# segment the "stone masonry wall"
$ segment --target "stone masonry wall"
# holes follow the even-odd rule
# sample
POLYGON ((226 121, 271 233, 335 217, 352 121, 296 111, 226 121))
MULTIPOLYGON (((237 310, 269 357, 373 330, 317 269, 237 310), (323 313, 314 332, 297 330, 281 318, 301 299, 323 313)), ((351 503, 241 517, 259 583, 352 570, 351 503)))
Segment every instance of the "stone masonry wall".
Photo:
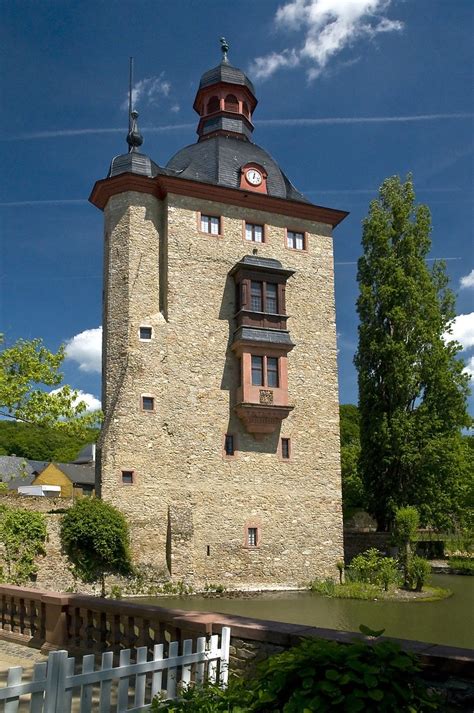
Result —
POLYGON ((104 385, 105 424, 101 448, 101 487, 103 497, 121 509, 131 524, 134 556, 140 563, 158 571, 170 570, 173 579, 195 584, 222 583, 229 588, 281 585, 293 586, 333 572, 335 562, 343 557, 332 239, 330 226, 171 194, 162 202, 149 195, 125 193, 110 199, 106 209, 106 247, 104 385), (290 334, 296 346, 289 356, 289 401, 296 406, 280 430, 259 441, 246 432, 233 410, 238 379, 238 363, 229 347, 234 327, 235 287, 228 273, 235 263, 256 248, 259 256, 276 258, 296 272, 287 285, 286 295, 290 334), (223 237, 212 236, 198 231, 198 212, 222 217, 223 237), (243 239, 244 220, 267 225, 265 244, 250 243, 243 239), (307 251, 289 250, 285 245, 285 228, 307 232, 307 251), (245 547, 245 528, 251 523, 261 528, 260 547, 245 547), (234 459, 223 458, 223 434, 234 433, 237 450, 234 459), (291 438, 292 458, 287 462, 279 460, 277 451, 280 437, 291 438), (155 411, 142 412, 139 401, 143 394, 155 397, 155 411), (142 343, 138 337, 139 325, 153 326, 153 340, 142 343), (134 470, 134 485, 121 485, 121 470, 134 470))

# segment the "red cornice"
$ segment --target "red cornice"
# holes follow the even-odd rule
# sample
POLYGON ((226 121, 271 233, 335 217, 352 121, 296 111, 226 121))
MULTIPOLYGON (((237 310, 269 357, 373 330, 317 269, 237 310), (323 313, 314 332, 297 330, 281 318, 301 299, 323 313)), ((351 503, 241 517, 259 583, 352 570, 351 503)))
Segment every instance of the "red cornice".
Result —
POLYGON ((258 210, 318 222, 336 227, 348 215, 347 211, 339 210, 290 200, 239 189, 224 187, 172 176, 161 175, 151 178, 130 173, 124 173, 117 176, 100 180, 96 182, 89 198, 90 202, 100 209, 104 209, 110 197, 117 194, 128 191, 134 191, 150 194, 162 199, 169 193, 229 204, 250 209, 258 210))

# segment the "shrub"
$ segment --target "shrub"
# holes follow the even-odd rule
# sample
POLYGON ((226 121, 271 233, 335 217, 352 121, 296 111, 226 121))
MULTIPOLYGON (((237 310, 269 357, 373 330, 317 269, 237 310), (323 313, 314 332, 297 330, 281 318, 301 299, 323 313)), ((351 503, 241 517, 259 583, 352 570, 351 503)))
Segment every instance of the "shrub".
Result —
POLYGON ((417 509, 411 506, 396 509, 394 523, 394 539, 399 548, 399 562, 403 572, 404 582, 404 587, 409 588, 409 565, 411 557, 413 543, 415 539, 419 523, 419 515, 417 509))
POLYGON ((85 498, 80 500, 64 515, 61 525, 61 540, 63 548, 73 566, 73 573, 85 582, 101 581, 102 596, 105 596, 105 574, 130 575, 133 571, 130 557, 128 528, 125 518, 116 508, 96 498, 85 498))
POLYGON ((395 584, 398 580, 398 576, 397 563, 393 558, 385 557, 375 548, 370 548, 353 559, 348 570, 349 579, 354 582, 358 582, 383 586, 386 592, 390 584, 395 584))
POLYGON ((427 692, 425 685, 417 676, 419 668, 413 655, 403 652, 395 643, 385 642, 370 646, 364 643, 346 645, 309 638, 292 649, 271 657, 261 664, 253 680, 232 682, 227 690, 223 691, 214 686, 193 687, 184 692, 182 700, 175 702, 154 702, 152 708, 153 713, 164 711, 171 713, 191 712, 212 713, 279 713, 334 712, 367 713, 420 713, 439 709, 437 700, 427 692))
POLYGON ((408 567, 408 584, 409 588, 419 592, 422 590, 424 584, 428 581, 431 574, 431 566, 428 560, 427 560, 414 554, 409 560, 408 567))

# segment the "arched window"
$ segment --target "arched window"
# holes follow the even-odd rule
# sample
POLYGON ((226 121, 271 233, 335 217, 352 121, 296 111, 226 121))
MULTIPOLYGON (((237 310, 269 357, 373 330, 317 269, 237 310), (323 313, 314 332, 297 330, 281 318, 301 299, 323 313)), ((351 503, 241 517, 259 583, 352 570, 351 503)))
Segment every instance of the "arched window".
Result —
POLYGON ((236 96, 232 94, 228 94, 225 99, 225 109, 228 111, 234 112, 238 112, 239 108, 238 101, 236 96))
POLYGON ((209 100, 207 106, 207 112, 208 114, 213 113, 219 111, 220 107, 220 102, 218 97, 216 96, 212 96, 209 100))

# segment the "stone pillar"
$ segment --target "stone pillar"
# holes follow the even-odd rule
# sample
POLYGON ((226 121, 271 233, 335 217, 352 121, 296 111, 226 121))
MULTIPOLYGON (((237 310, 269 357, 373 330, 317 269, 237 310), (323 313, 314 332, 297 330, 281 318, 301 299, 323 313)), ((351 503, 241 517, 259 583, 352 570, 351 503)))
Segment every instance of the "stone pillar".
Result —
POLYGON ((44 606, 45 626, 45 640, 41 648, 43 653, 60 649, 67 649, 68 638, 67 625, 67 612, 69 604, 69 595, 53 592, 42 595, 41 602, 44 606))

